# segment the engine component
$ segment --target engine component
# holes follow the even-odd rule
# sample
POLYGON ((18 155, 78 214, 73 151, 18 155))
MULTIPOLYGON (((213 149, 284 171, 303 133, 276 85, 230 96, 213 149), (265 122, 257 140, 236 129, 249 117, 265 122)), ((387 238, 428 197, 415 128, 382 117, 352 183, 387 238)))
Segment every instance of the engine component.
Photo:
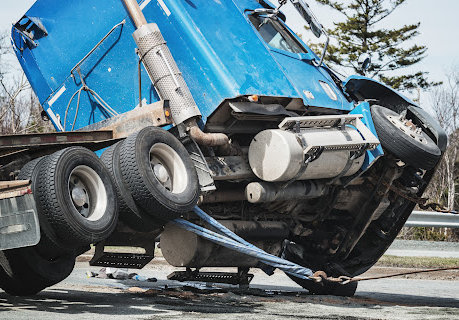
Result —
POLYGON ((251 169, 248 162, 247 158, 243 156, 227 156, 225 157, 206 157, 206 161, 211 171, 211 174, 214 180, 235 180, 254 179, 256 178, 251 169))
POLYGON ((208 194, 204 194, 200 196, 199 202, 202 203, 211 203, 228 202, 241 201, 246 200, 244 190, 242 185, 240 188, 238 187, 234 189, 228 190, 218 190, 208 194))
POLYGON ((190 135, 198 144, 209 146, 221 146, 227 149, 230 149, 229 137, 222 133, 203 133, 196 123, 195 118, 202 116, 185 81, 169 49, 157 24, 153 23, 147 24, 146 20, 139 6, 135 0, 123 0, 127 10, 137 29, 133 34, 134 39, 138 47, 141 61, 142 61, 153 84, 160 96, 162 100, 168 100, 171 111, 171 115, 176 125, 189 120, 187 124, 190 135))
MULTIPOLYGON (((202 238, 194 233, 187 231, 176 225, 169 223, 161 235, 160 245, 164 257, 169 264, 178 267, 186 266, 191 268, 210 267, 255 267, 259 260, 215 244, 202 238)), ((250 242, 264 250, 273 254, 278 254, 281 249, 281 243, 288 235, 288 228, 286 224, 281 222, 265 221, 235 221, 225 220, 220 222, 226 227, 242 237, 250 240, 250 242)))
POLYGON ((247 200, 252 203, 259 203, 295 199, 314 198, 322 196, 326 190, 326 185, 317 182, 309 181, 298 181, 292 183, 285 187, 281 184, 277 184, 264 182, 253 182, 247 185, 245 192, 247 200))
POLYGON ((230 142, 228 136, 222 133, 205 133, 199 128, 193 119, 189 124, 191 125, 189 131, 190 136, 200 145, 213 146, 229 146, 230 142))

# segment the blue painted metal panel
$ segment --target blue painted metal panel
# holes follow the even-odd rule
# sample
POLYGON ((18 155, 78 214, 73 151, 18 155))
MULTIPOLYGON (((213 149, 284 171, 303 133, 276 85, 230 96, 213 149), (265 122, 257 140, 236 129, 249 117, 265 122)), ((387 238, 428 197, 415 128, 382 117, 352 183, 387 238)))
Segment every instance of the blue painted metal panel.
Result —
MULTIPOLYGON (((249 94, 255 94, 277 96, 299 96, 293 85, 289 81, 261 40, 253 30, 251 25, 229 0, 213 1, 189 1, 163 0, 172 13, 167 19, 167 23, 159 14, 155 7, 146 7, 144 12, 148 20, 155 21, 159 26, 178 65, 181 70, 200 109, 204 118, 211 114, 223 99, 249 94)), ((251 7, 256 8, 260 6, 254 1, 250 1, 251 7)))
POLYGON ((416 103, 399 92, 379 81, 374 79, 359 75, 351 75, 343 82, 343 86, 346 91, 351 94, 358 92, 362 94, 367 95, 366 98, 373 98, 381 96, 391 99, 398 99, 404 104, 409 105, 418 106, 416 103))
MULTIPOLYGON (((327 73, 306 62, 305 57, 293 58, 269 47, 258 34, 246 16, 246 11, 261 7, 256 0, 233 1, 229 0, 210 1, 206 0, 163 0, 171 14, 167 15, 159 3, 153 0, 144 7, 144 13, 148 21, 158 24, 179 66, 202 113, 204 121, 224 99, 251 94, 294 97, 303 98, 305 104, 350 111, 353 106, 346 101, 327 73), (318 84, 318 80, 326 81, 336 92, 339 101, 332 101, 318 84), (316 101, 308 101, 302 90, 312 91, 316 101)), ((26 45, 25 37, 14 27, 12 33, 17 55, 27 75, 45 110, 49 108, 63 121, 67 112, 66 130, 71 127, 76 113, 76 98, 69 104, 71 97, 83 85, 75 71, 71 76, 70 71, 113 26, 126 18, 126 23, 115 30, 81 66, 81 73, 88 86, 95 91, 119 114, 136 107, 138 100, 137 75, 137 58, 132 34, 134 28, 120 0, 78 1, 38 0, 25 15, 40 22, 49 34, 34 40, 36 47, 26 45)), ((76 129, 101 120, 109 116, 87 92, 83 92, 75 124, 76 129)), ((144 70, 142 84, 142 96, 148 103, 157 101, 158 97, 144 70)))
MULTIPOLYGON (((371 115, 370 106, 369 102, 364 101, 357 105, 349 114, 363 114, 362 122, 371 130, 373 134, 377 137, 377 135, 373 120, 371 115)), ((373 150, 366 151, 365 159, 361 169, 363 171, 367 170, 380 156, 384 155, 384 153, 381 144, 373 150)))

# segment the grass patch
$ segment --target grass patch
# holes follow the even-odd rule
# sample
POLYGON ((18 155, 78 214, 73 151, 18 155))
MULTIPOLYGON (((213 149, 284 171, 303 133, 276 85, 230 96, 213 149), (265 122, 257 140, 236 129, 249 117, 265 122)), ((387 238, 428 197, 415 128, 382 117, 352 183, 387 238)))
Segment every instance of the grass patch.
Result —
POLYGON ((393 267, 418 268, 440 268, 459 267, 459 258, 451 258, 429 257, 403 257, 387 255, 383 255, 377 263, 376 266, 393 267))

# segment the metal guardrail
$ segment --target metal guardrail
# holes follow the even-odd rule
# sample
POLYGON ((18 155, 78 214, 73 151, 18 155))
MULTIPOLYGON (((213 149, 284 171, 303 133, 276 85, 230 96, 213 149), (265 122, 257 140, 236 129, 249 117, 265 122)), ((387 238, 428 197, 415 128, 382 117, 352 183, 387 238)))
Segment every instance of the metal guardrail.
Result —
POLYGON ((413 211, 404 226, 407 227, 438 227, 455 228, 459 228, 459 215, 455 214, 434 212, 432 211, 413 211))

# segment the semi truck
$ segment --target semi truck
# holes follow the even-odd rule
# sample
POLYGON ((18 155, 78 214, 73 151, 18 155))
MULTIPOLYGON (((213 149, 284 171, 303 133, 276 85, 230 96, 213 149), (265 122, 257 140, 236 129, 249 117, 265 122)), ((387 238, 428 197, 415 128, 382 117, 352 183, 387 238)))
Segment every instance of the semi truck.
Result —
MULTIPOLYGON (((0 288, 13 295, 32 295, 63 280, 73 271, 76 257, 94 246, 93 266, 141 268, 153 260, 157 241, 167 263, 186 270, 170 275, 174 279, 248 284, 250 267, 269 271, 260 261, 202 238, 170 222, 180 217, 205 227, 206 223, 192 213, 196 205, 236 234, 269 253, 331 276, 357 276, 372 267, 393 241, 415 206, 413 199, 422 196, 446 148, 447 136, 436 121, 414 102, 384 84, 359 74, 344 79, 325 62, 329 37, 304 0, 290 0, 314 36, 325 42, 321 52, 315 52, 289 28, 282 10, 287 1, 243 0, 84 0, 76 1, 38 0, 11 29, 11 42, 16 55, 43 109, 42 116, 54 125, 56 133, 0 136, 1 209, 0 218, 0 288), (224 274, 199 272, 203 267, 229 267, 238 271, 224 274), (138 248, 131 252, 112 249, 118 247, 138 248)), ((327 282, 318 283, 289 275, 296 283, 315 294, 353 295, 358 283, 343 285, 327 282)), ((368 66, 369 58, 361 59, 362 75, 368 66)))

